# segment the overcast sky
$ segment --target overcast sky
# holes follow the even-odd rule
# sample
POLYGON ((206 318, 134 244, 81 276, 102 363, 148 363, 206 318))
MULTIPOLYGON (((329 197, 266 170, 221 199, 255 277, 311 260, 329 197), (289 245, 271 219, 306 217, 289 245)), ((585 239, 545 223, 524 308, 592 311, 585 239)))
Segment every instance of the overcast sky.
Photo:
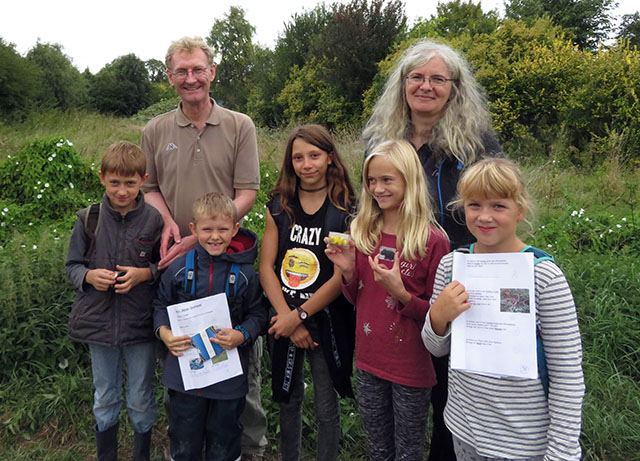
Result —
MULTIPOLYGON (((3 3, 0 16, 0 36, 7 42, 14 43, 18 52, 23 55, 39 41, 46 43, 59 43, 78 69, 82 71, 87 67, 94 73, 98 72, 105 64, 122 55, 133 53, 143 60, 154 58, 164 61, 164 55, 171 41, 186 35, 207 36, 215 20, 221 18, 228 12, 231 5, 242 7, 245 11, 245 17, 256 29, 254 40, 264 46, 273 47, 279 34, 283 32, 283 25, 290 20, 293 14, 313 9, 321 1, 317 0, 276 1, 262 0, 212 0, 208 2, 182 2, 162 0, 112 0, 108 1, 82 0, 30 0, 26 2, 11 0, 3 3)), ((429 18, 436 10, 437 1, 423 0, 405 0, 405 12, 411 25, 419 17, 429 18)), ((637 12, 636 0, 618 0, 620 7, 614 11, 616 16, 637 12)), ((498 9, 503 14, 503 0, 482 0, 482 10, 498 9)))

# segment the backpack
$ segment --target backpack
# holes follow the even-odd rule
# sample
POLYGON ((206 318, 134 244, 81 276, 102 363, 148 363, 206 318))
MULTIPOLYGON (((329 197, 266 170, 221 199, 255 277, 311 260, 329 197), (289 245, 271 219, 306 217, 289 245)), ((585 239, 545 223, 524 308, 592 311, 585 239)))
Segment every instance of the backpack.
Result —
POLYGON ((95 251, 97 234, 101 223, 101 217, 102 203, 93 204, 86 208, 85 209, 84 224, 85 236, 89 243, 85 252, 84 259, 84 265, 88 266, 91 259, 95 251))
MULTIPOLYGON (((196 295, 197 275, 197 266, 196 249, 191 249, 186 256, 185 267, 184 290, 188 297, 194 300, 196 295)), ((240 265, 235 263, 227 265, 226 276, 225 293, 227 297, 229 306, 232 312, 236 302, 236 286, 240 271, 240 265)))
MULTIPOLYGON (((548 370, 546 362, 546 357, 544 351, 543 342, 538 328, 536 325, 536 346, 538 370, 540 379, 546 396, 548 399, 549 389, 549 379, 548 370)), ((519 252, 531 252, 534 256, 534 266, 543 261, 550 261, 555 263, 555 259, 551 255, 544 251, 532 246, 528 245, 519 252)), ((474 244, 470 244, 453 251, 459 251, 467 254, 472 253, 474 244)))

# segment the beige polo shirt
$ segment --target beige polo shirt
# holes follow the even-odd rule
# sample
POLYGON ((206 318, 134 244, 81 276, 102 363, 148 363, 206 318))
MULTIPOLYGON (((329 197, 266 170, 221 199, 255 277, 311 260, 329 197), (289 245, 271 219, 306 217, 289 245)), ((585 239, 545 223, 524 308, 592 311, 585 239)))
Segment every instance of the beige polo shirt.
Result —
POLYGON ((142 136, 142 148, 147 158, 147 172, 149 176, 143 188, 144 192, 157 191, 161 192, 175 221, 178 225, 182 236, 191 235, 188 225, 192 218, 192 205, 197 198, 209 192, 219 191, 234 199, 236 189, 259 189, 260 179, 256 132, 253 122, 247 115, 225 109, 215 104, 201 133, 187 118, 179 107, 175 110, 156 117, 145 126, 142 136))

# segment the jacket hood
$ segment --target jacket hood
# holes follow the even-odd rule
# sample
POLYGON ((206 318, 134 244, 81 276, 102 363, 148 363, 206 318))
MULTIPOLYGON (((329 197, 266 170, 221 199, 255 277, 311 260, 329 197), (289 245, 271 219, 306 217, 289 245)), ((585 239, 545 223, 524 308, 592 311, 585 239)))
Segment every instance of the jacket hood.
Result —
POLYGON ((212 256, 197 242, 195 248, 199 259, 209 262, 226 262, 234 264, 246 264, 253 265, 258 253, 258 239, 256 234, 250 230, 245 228, 240 228, 238 232, 231 242, 226 253, 216 256, 212 256))

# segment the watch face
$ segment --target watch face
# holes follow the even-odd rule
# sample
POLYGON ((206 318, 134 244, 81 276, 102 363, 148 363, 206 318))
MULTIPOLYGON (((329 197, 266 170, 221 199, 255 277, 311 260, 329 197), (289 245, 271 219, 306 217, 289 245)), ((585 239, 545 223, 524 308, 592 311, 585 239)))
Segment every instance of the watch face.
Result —
POLYGON ((299 313, 299 317, 301 320, 305 320, 308 316, 307 312, 306 312, 301 308, 298 309, 299 313))

